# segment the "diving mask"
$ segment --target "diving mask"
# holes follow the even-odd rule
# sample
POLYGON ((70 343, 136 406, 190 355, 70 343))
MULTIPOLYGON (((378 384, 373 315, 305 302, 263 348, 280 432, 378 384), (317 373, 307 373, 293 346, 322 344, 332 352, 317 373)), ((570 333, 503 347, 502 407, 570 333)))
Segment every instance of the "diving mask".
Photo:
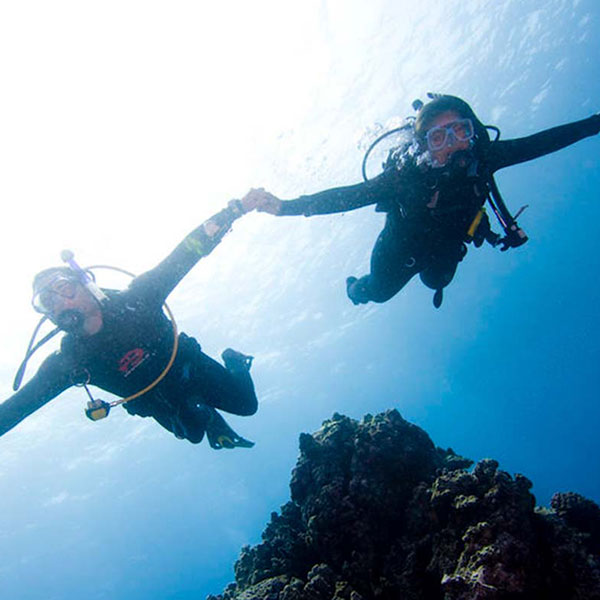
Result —
POLYGON ((457 141, 462 142, 471 140, 474 136, 474 128, 471 119, 466 118, 453 121, 443 126, 437 126, 433 127, 427 131, 426 136, 427 145, 430 152, 437 152, 457 141))
POLYGON ((32 300, 32 305, 35 310, 42 314, 48 315, 55 309, 60 298, 73 299, 77 293, 77 287, 82 284, 75 278, 71 278, 61 273, 58 273, 50 278, 38 289, 34 293, 32 300))

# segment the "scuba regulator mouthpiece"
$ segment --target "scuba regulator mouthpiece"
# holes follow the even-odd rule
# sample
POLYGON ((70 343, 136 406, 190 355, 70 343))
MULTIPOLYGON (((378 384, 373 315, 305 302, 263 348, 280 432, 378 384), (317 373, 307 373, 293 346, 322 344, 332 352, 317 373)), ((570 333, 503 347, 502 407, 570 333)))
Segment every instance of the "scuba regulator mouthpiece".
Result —
POLYGON ((84 321, 84 316, 80 311, 73 309, 66 309, 56 316, 53 319, 57 326, 64 331, 71 333, 75 333, 83 327, 84 321))

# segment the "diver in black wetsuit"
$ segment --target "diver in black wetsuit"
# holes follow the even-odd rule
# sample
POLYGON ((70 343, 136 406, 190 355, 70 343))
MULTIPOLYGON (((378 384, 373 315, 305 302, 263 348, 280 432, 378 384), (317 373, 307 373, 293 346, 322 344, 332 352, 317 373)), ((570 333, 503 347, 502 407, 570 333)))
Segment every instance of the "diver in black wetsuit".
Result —
POLYGON ((24 387, 0 405, 0 435, 4 434, 29 415, 73 385, 92 384, 120 397, 132 395, 155 382, 170 360, 176 339, 178 343, 172 365, 161 380, 148 391, 123 405, 130 414, 153 418, 178 438, 198 444, 206 434, 212 448, 250 447, 254 444, 237 435, 215 409, 247 417, 257 411, 257 400, 249 371, 252 358, 229 348, 221 354, 226 368, 203 353, 197 341, 183 333, 175 339, 173 325, 163 313, 162 307, 168 295, 197 262, 215 248, 236 219, 255 207, 251 200, 234 201, 193 231, 156 267, 134 278, 125 291, 100 290, 86 273, 67 266, 51 268, 41 272, 34 279, 34 307, 53 321, 65 334, 60 349, 45 360, 38 371, 24 387))
POLYGON ((501 141, 490 141, 486 126, 481 123, 467 103, 455 96, 429 96, 434 99, 426 104, 418 103, 419 112, 413 124, 413 145, 405 152, 390 156, 379 176, 363 183, 328 190, 285 202, 262 189, 251 190, 246 197, 257 200, 258 210, 276 215, 313 215, 343 212, 375 204, 376 210, 387 214, 385 227, 377 239, 371 258, 371 273, 360 278, 348 277, 347 294, 354 304, 387 301, 402 289, 414 275, 419 274, 423 283, 435 291, 434 302, 436 308, 441 305, 443 289, 452 281, 458 265, 467 253, 467 243, 472 242, 477 248, 486 240, 494 246, 501 243, 503 250, 523 244, 528 239, 506 210, 499 218, 505 227, 506 237, 493 233, 487 216, 482 208, 494 188, 493 173, 502 168, 534 159, 563 148, 600 131, 600 114, 523 138, 501 141))

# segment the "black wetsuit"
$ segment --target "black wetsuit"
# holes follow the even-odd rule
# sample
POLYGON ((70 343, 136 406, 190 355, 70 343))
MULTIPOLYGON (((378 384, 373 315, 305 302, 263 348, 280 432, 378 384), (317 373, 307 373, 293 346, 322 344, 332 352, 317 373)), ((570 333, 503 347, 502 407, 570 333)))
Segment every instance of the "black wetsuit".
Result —
MULTIPOLYGON (((438 290, 449 284, 466 252, 467 231, 485 200, 485 176, 505 167, 528 161, 561 149, 600 131, 600 114, 586 119, 540 132, 524 138, 493 142, 482 148, 465 169, 418 167, 410 160, 400 168, 391 167, 372 180, 350 186, 331 189, 283 202, 279 215, 312 215, 344 212, 377 203, 377 210, 387 213, 386 224, 378 238, 371 257, 371 273, 349 283, 348 294, 355 303, 384 302, 394 296, 417 272, 428 287, 438 290)), ((482 227, 489 226, 486 218, 482 227)))
MULTIPOLYGON (((152 383, 167 365, 172 353, 174 338, 172 326, 163 312, 163 303, 172 290, 198 261, 216 246, 239 213, 228 207, 204 223, 185 238, 169 256, 153 269, 133 279, 129 287, 122 292, 108 292, 108 299, 102 302, 102 329, 94 335, 66 334, 61 341, 61 349, 48 357, 28 383, 0 406, 0 436, 9 430, 30 414, 74 384, 86 382, 121 397, 132 395, 152 383)), ((251 415, 257 411, 257 401, 253 384, 247 369, 228 370, 202 352, 195 339, 181 333, 174 363, 164 378, 148 392, 124 405, 131 414, 154 417, 161 425, 179 437, 198 443, 202 440, 208 421, 223 420, 212 408, 217 408, 238 415, 251 415)))

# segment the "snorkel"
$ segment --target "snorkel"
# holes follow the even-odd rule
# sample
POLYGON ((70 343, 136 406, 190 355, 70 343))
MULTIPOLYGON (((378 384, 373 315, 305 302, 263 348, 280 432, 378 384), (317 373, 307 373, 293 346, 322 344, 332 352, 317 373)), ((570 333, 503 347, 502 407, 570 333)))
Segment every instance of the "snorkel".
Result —
POLYGON ((91 272, 85 270, 75 261, 74 254, 71 250, 65 249, 60 253, 61 260, 67 264, 77 275, 82 285, 101 303, 107 299, 106 294, 96 285, 94 277, 89 273, 91 272))
MULTIPOLYGON (((34 282, 34 295, 32 302, 35 309, 45 315, 61 329, 66 332, 78 335, 83 332, 90 310, 90 306, 86 309, 77 302, 75 305, 64 305, 60 302, 58 310, 56 304, 57 298, 61 296, 66 299, 71 299, 76 296, 78 287, 85 289, 87 295, 90 299, 100 310, 107 297, 97 285, 94 277, 88 269, 83 269, 75 260, 73 251, 68 250, 62 250, 60 257, 68 266, 52 268, 38 274, 34 282), (40 286, 36 292, 36 285, 40 286)), ((84 305, 90 304, 82 298, 84 305)))

